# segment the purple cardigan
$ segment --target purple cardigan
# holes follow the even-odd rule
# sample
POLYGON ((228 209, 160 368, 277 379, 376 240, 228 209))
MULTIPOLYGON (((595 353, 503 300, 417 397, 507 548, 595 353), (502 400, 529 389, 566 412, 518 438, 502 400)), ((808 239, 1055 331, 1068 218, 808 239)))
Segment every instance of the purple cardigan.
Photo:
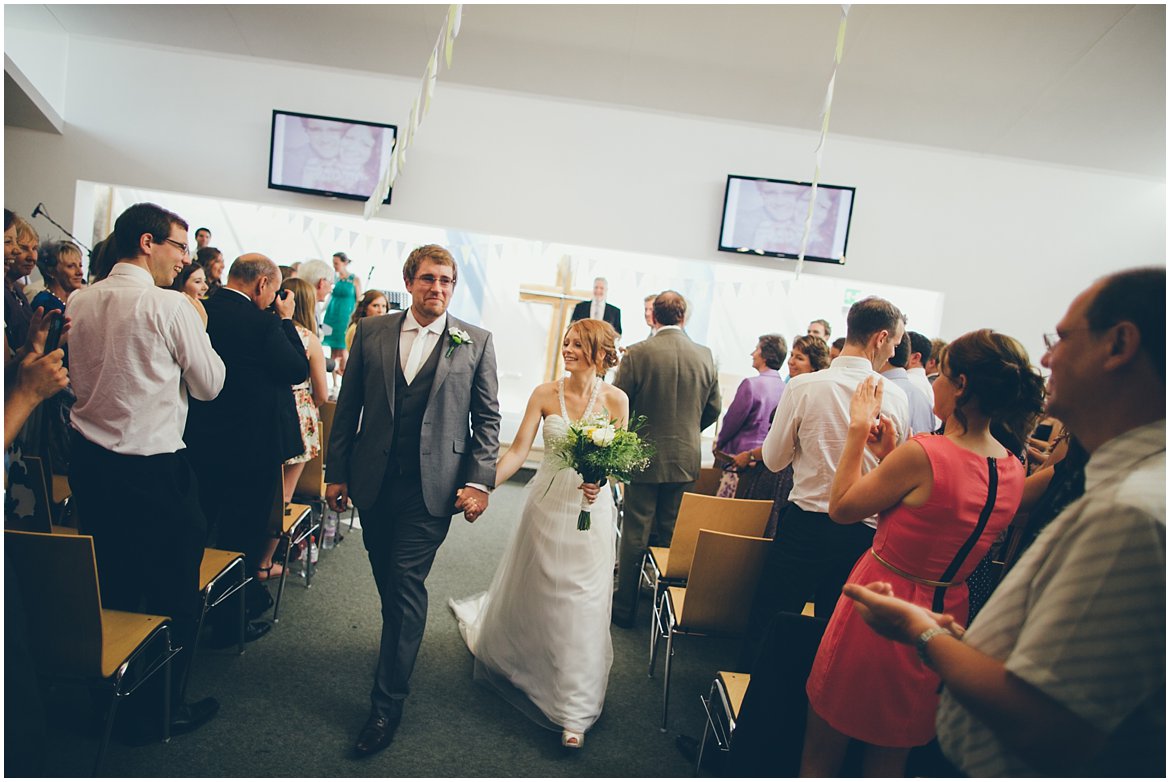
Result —
POLYGON ((760 446, 763 442, 771 426, 771 420, 785 388, 785 384, 777 370, 763 369, 758 376, 746 378, 739 386, 733 400, 726 413, 715 445, 719 450, 732 455, 760 446))

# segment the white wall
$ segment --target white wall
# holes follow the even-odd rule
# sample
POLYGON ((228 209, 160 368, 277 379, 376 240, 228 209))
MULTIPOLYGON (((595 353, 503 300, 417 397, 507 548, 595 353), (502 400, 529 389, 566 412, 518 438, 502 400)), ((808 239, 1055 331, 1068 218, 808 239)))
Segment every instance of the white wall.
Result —
MULTIPOLYGON (((430 115, 421 127, 385 217, 485 232, 719 262, 734 258, 715 249, 725 176, 732 173, 804 180, 811 176, 815 137, 810 133, 460 87, 441 79, 430 115)), ((1072 296, 1096 276, 1116 268, 1165 261, 1166 182, 924 148, 831 136, 821 180, 858 187, 847 267, 808 264, 805 272, 940 290, 947 296, 941 335, 948 338, 978 326, 991 326, 1021 338, 1038 360, 1041 332, 1050 331, 1072 296)), ((411 80, 73 38, 65 100, 67 128, 63 136, 5 128, 5 204, 23 214, 43 200, 57 219, 69 224, 78 179, 360 214, 358 202, 338 202, 266 189, 270 112, 274 108, 404 124, 417 84, 411 80)), ((475 65, 458 59, 450 78, 475 65)))

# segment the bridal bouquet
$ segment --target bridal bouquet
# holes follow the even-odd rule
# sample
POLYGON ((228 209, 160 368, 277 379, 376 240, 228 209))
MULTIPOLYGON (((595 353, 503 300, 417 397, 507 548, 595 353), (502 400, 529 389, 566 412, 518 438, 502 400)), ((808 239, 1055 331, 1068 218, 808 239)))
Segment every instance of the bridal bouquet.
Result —
MULTIPOLYGON (((607 476, 621 482, 628 482, 634 475, 647 467, 654 452, 653 446, 640 437, 636 431, 645 424, 645 416, 638 417, 628 428, 622 428, 602 414, 571 424, 566 435, 549 442, 546 446, 560 464, 579 472, 586 483, 605 484, 607 476)), ((578 530, 589 530, 591 521, 589 502, 583 498, 578 519, 578 530)))

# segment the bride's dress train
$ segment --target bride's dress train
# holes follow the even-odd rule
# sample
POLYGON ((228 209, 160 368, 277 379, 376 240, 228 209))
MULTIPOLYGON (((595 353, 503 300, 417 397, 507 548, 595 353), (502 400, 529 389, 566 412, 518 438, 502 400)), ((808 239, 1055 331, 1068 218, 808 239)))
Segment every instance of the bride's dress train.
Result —
MULTIPOLYGON (((545 727, 584 733, 601 714, 613 654, 609 630, 615 553, 615 507, 607 485, 591 507, 591 529, 578 531, 577 520, 582 498, 580 474, 555 465, 548 451, 529 485, 520 521, 487 592, 450 603, 466 643, 476 659, 476 677, 490 681, 502 694, 545 727)), ((564 435, 569 425, 561 396, 562 415, 547 415, 542 426, 545 442, 564 435)), ((596 400, 596 388, 586 414, 596 400)))

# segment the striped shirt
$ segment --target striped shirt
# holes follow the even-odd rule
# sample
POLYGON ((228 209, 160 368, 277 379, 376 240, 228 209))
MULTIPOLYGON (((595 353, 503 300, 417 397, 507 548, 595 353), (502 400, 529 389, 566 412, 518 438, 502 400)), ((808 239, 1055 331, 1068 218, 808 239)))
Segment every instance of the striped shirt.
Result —
MULTIPOLYGON (((1080 772, 1087 776, 1147 775, 1165 767, 1165 676, 1166 431, 1165 420, 1135 428, 1099 447, 1086 467, 1085 494, 1051 523, 999 586, 965 636, 965 643, 1005 663, 1007 670, 1048 695, 1109 737, 1102 752, 1080 772)), ((937 717, 938 738, 945 755, 968 775, 984 777, 1036 775, 1040 772, 1011 751, 990 728, 944 690, 937 717)))

